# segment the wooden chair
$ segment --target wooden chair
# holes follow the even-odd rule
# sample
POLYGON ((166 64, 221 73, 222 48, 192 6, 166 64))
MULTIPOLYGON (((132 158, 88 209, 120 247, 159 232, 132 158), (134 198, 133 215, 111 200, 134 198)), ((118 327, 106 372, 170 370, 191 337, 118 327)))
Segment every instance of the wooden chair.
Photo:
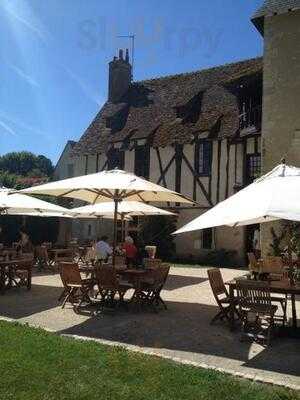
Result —
POLYGON ((122 266, 120 267, 126 266, 126 257, 122 255, 115 255, 115 266, 122 266))
POLYGON ((115 295, 118 294, 119 298, 117 305, 125 305, 124 298, 127 291, 133 287, 132 285, 126 282, 120 282, 119 275, 118 277, 117 270, 110 264, 103 264, 101 267, 97 266, 95 270, 96 281, 98 286, 98 293, 101 297, 101 301, 108 304, 113 305, 115 299, 115 295))
POLYGON ((257 261, 255 254, 252 252, 248 252, 250 253, 247 253, 249 264, 249 270, 252 275, 256 278, 258 275, 260 271, 260 264, 258 260, 257 261))
POLYGON ((38 270, 42 271, 41 270, 46 268, 50 268, 50 261, 48 253, 47 248, 46 246, 36 246, 35 249, 35 258, 38 269, 38 270))
MULTIPOLYGON (((230 324, 229 312, 231 304, 230 303, 230 299, 229 294, 224 284, 223 278, 221 272, 219 268, 212 268, 207 271, 210 284, 214 297, 217 303, 219 308, 219 312, 215 315, 211 321, 211 325, 218 320, 222 321, 225 319, 230 324)), ((234 300, 234 312, 239 320, 239 314, 237 308, 237 302, 238 301, 234 300)))
POLYGON ((93 285, 93 281, 89 279, 82 279, 79 269, 78 264, 71 262, 60 262, 60 274, 61 278, 64 288, 64 290, 59 300, 63 299, 62 308, 64 308, 66 303, 69 302, 73 305, 75 311, 85 303, 90 304, 91 300, 88 292, 92 289, 93 285))
POLYGON ((32 269, 34 261, 33 254, 31 257, 29 256, 25 259, 24 259, 17 261, 14 267, 13 272, 13 276, 12 278, 14 283, 17 287, 21 287, 24 286, 29 290, 31 289, 32 271, 32 269))
POLYGON ((155 269, 159 268, 162 264, 162 260, 161 259, 157 259, 145 258, 143 260, 143 264, 146 269, 155 269))
POLYGON ((156 312, 158 307, 161 303, 167 311, 167 306, 161 297, 161 292, 166 282, 170 269, 170 265, 164 265, 150 271, 147 275, 145 279, 141 282, 140 293, 135 293, 140 296, 140 301, 145 304, 151 306, 156 312))
POLYGON ((272 304, 270 290, 268 283, 260 281, 253 281, 244 279, 242 280, 237 280, 236 286, 237 290, 237 296, 243 329, 242 335, 258 339, 262 339, 266 340, 268 345, 270 342, 271 336, 274 326, 274 317, 278 307, 272 304), (263 331, 264 322, 266 325, 267 334, 265 335, 263 331), (254 317, 254 320, 250 321, 250 316, 254 317))

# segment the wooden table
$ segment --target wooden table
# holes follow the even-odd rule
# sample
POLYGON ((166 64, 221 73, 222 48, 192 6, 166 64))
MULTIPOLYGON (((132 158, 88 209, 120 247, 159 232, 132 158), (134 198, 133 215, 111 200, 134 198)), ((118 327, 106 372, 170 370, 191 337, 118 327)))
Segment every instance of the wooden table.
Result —
MULTIPOLYGON (((295 296, 300 294, 300 284, 292 285, 287 281, 272 281, 268 282, 270 289, 271 293, 275 293, 279 294, 290 295, 291 302, 292 306, 292 327, 295 331, 297 328, 296 301, 295 296)), ((234 315, 234 294, 236 287, 236 279, 231 280, 224 283, 229 287, 230 307, 230 314, 229 312, 231 330, 234 330, 235 326, 234 315)), ((239 279, 246 277, 236 278, 239 279)))
MULTIPOLYGON (((28 261, 28 259, 23 259, 19 258, 21 259, 8 260, 0 261, 0 294, 4 294, 6 289, 11 287, 12 286, 13 278, 13 268, 23 261, 28 261), (8 279, 8 285, 5 284, 7 277, 8 279)), ((31 279, 29 279, 29 285, 28 289, 30 289, 30 285, 31 279)))

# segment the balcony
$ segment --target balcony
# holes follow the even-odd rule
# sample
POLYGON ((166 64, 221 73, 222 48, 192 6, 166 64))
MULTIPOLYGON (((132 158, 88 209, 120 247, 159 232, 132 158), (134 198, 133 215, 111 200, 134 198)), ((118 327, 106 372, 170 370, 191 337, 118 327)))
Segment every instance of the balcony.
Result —
POLYGON ((249 110, 245 110, 239 117, 240 136, 245 136, 260 133, 261 129, 262 113, 262 107, 260 104, 259 106, 252 108, 249 110))

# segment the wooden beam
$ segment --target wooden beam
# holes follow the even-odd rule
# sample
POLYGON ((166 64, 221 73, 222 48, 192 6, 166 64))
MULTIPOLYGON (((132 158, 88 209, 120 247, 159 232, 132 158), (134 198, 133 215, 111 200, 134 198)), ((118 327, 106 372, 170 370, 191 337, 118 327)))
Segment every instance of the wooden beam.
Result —
POLYGON ((182 157, 183 155, 183 159, 187 165, 191 172, 195 178, 203 193, 208 203, 212 206, 213 206, 211 199, 209 197, 203 184, 196 173, 196 172, 193 168, 183 151, 182 157))
POLYGON ((228 196, 229 188, 229 171, 230 153, 230 144, 228 140, 227 141, 227 152, 226 169, 226 181, 225 198, 229 197, 228 196))
POLYGON ((164 178, 165 180, 165 175, 168 171, 173 162, 174 162, 175 158, 175 153, 167 165, 164 169, 162 174, 157 183, 157 184, 161 184, 160 183, 164 178))
POLYGON ((98 171, 99 173, 99 153, 97 153, 96 158, 96 170, 95 168, 97 174, 98 171))
MULTIPOLYGON (((175 147, 175 191, 179 193, 181 192, 181 179, 182 165, 183 145, 181 144, 177 144, 176 142, 175 147)), ((180 204, 181 203, 176 203, 176 206, 179 206, 180 204)))
POLYGON ((88 173, 88 155, 85 155, 85 175, 89 174, 88 173))
POLYGON ((167 187, 165 176, 163 170, 162 162, 159 150, 159 148, 157 147, 155 148, 159 164, 160 173, 160 176, 164 177, 162 178, 164 187, 167 187))
POLYGON ((221 140, 218 140, 217 155, 217 163, 218 161, 217 168, 217 187, 216 202, 219 203, 220 199, 220 173, 221 155, 221 148, 222 144, 221 140))

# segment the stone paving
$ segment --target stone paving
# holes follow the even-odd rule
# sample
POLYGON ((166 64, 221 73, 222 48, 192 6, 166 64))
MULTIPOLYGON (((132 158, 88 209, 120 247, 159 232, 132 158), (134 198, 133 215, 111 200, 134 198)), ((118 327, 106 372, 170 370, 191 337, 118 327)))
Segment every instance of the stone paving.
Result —
MULTIPOLYGON (((209 323, 217 310, 208 282, 206 268, 172 268, 162 297, 167 301, 168 311, 163 310, 156 314, 150 311, 137 312, 121 310, 94 315, 89 309, 77 315, 69 305, 62 310, 57 301, 62 289, 59 275, 41 274, 34 276, 32 289, 29 293, 24 289, 12 289, 0 298, 0 316, 47 329, 62 334, 78 336, 112 344, 123 345, 131 349, 157 355, 178 361, 211 368, 216 368, 239 376, 300 389, 300 339, 275 338, 270 347, 266 348, 258 344, 240 342, 240 331, 231 333, 226 325, 220 324, 212 326, 209 323)), ((233 269, 221 269, 225 280, 244 274, 244 271, 233 269)), ((298 316, 300 311, 300 302, 297 301, 298 316)))

